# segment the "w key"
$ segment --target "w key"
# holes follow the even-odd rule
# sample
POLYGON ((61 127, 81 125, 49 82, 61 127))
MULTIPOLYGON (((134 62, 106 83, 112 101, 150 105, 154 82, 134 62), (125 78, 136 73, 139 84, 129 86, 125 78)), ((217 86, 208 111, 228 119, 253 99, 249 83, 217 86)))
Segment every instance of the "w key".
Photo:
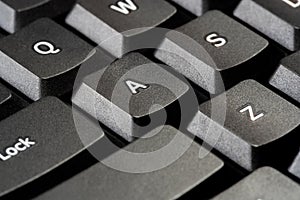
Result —
MULTIPOLYGON (((72 101, 77 106, 85 111, 127 140, 131 141, 136 137, 140 137, 145 133, 159 125, 164 124, 165 120, 171 115, 170 112, 174 114, 179 113, 175 110, 169 109, 177 100, 188 92, 189 88, 187 84, 170 73, 158 65, 152 62, 142 55, 138 53, 131 53, 107 66, 99 66, 100 70, 88 76, 80 86, 74 95, 72 101), (167 111, 165 116, 163 110, 167 111)), ((92 63, 91 60, 84 65, 96 65, 97 67, 98 62, 92 63)))
POLYGON ((222 94, 207 102, 201 105, 199 111, 189 125, 188 130, 236 162, 247 170, 252 170, 262 165, 277 164, 275 160, 280 160, 280 164, 284 164, 288 155, 281 152, 283 145, 288 153, 295 148, 291 142, 297 138, 296 129, 300 122, 300 109, 253 80, 245 80, 225 93, 226 99, 222 94), (213 105, 222 102, 226 103, 223 107, 217 107, 213 105), (224 118, 219 118, 222 113, 224 118), (216 117, 216 112, 220 115, 216 117), (222 108, 223 112, 219 112, 222 108))
POLYGON ((115 56, 120 57, 129 50, 130 40, 137 35, 143 33, 152 28, 155 27, 168 19, 176 12, 175 8, 163 0, 155 0, 157 1, 146 0, 80 0, 73 9, 66 20, 67 23, 85 35, 115 56))
POLYGON ((3 38, 0 42, 0 58, 1 62, 0 69, 0 76, 16 88, 33 100, 37 100, 45 96, 58 96, 72 90, 73 84, 78 68, 82 62, 92 54, 93 47, 82 40, 59 25, 49 19, 46 18, 36 21, 15 34, 3 38))

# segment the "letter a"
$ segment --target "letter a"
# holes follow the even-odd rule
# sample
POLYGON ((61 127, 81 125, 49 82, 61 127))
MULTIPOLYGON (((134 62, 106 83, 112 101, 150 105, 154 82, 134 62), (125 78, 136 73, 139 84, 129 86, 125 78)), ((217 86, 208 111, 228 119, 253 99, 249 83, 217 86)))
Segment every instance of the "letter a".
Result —
POLYGON ((147 86, 130 80, 128 80, 127 79, 126 84, 131 92, 133 93, 131 94, 136 94, 138 93, 138 89, 140 88, 144 89, 148 88, 147 86))

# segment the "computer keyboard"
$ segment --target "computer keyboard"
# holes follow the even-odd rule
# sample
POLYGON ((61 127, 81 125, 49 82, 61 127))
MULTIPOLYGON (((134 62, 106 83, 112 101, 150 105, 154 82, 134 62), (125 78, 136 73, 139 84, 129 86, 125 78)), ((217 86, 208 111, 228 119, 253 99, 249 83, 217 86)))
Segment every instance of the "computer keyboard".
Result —
POLYGON ((300 31, 300 0, 114 0, 0 0, 0 199, 105 199, 109 200, 158 199, 165 200, 174 199, 265 200, 300 199, 300 76, 300 31))

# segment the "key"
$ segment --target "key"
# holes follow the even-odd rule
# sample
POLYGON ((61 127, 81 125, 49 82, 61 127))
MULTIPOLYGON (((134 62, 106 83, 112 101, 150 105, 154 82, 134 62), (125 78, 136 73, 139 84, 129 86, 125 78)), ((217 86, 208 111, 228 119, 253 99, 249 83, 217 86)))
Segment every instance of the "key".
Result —
MULTIPOLYGON (((155 54, 155 57, 167 64, 188 78, 199 86, 213 94, 222 92, 223 82, 226 87, 230 86, 239 81, 246 75, 253 74, 255 64, 247 66, 247 61, 255 62, 252 58, 256 59, 257 54, 265 50, 268 45, 267 41, 222 13, 218 11, 211 11, 183 26, 176 30, 190 37, 190 39, 174 31, 170 31, 155 54), (221 75, 223 80, 219 80, 221 75)), ((261 68, 257 70, 262 72, 261 68)))
POLYGON ((282 60, 280 65, 277 70, 272 77, 269 82, 270 84, 286 94, 291 97, 300 102, 300 93, 299 89, 300 81, 300 51, 298 52, 293 54, 287 57, 282 60))
POLYGON ((0 59, 2 63, 0 67, 0 76, 9 83, 33 100, 37 100, 45 96, 58 96, 72 90, 74 78, 76 77, 76 73, 81 63, 86 59, 93 54, 93 47, 49 19, 44 18, 37 21, 26 27, 20 31, 1 40, 0 43, 0 59))
POLYGON ((75 1, 73 0, 63 0, 65 1, 57 0, 26 0, 22 1, 16 0, 0 0, 0 27, 1 27, 8 32, 13 33, 30 23, 40 18, 45 17, 54 17, 61 14, 65 12, 71 8, 75 1))
POLYGON ((253 80, 247 80, 227 91, 224 95, 220 95, 209 101, 201 105, 198 112, 188 127, 189 131, 199 137, 203 140, 246 169, 250 171, 260 166, 276 163, 276 160, 280 160, 281 163, 285 163, 288 155, 283 155, 281 146, 292 149, 292 145, 291 141, 295 140, 298 134, 292 132, 300 123, 300 110, 296 107, 260 84, 253 80), (224 107, 214 107, 215 111, 211 112, 211 106, 217 103, 221 103, 226 100, 224 107), (220 116, 223 113, 226 116, 224 124, 220 116), (219 114, 217 117, 210 117, 219 114))
POLYGON ((300 12, 300 0, 279 0, 275 1, 271 0, 242 0, 241 2, 234 12, 234 15, 261 32, 280 44, 291 51, 297 51, 300 47, 300 33, 299 28, 300 24, 300 20, 299 16, 300 12))
MULTIPOLYGON (((160 128, 160 132, 153 136, 151 131, 146 139, 140 139, 134 142, 124 149, 128 152, 144 152, 146 157, 149 152, 160 151, 166 144, 170 144, 175 140, 174 137, 178 137, 178 146, 174 144, 173 149, 169 148, 165 153, 153 155, 153 159, 141 162, 135 156, 131 160, 132 166, 139 170, 141 166, 153 166, 161 160, 164 161, 168 158, 179 152, 178 150, 179 144, 189 146, 188 150, 184 152, 182 156, 167 166, 158 170, 145 173, 130 173, 114 169, 105 165, 106 162, 101 162, 93 166, 51 190, 36 198, 40 200, 55 199, 126 199, 134 200, 147 199, 176 199, 200 183, 205 183, 205 180, 220 170, 224 163, 211 153, 202 159, 199 158, 199 145, 195 143, 189 138, 169 125, 162 128, 160 128)), ((121 160, 125 157, 121 153, 117 152, 107 158, 113 163, 129 163, 121 160)))
POLYGON ((292 164, 289 168, 289 172, 295 176, 299 178, 300 178, 300 154, 299 152, 292 164))
POLYGON ((136 0, 104 0, 100 1, 94 0, 80 0, 76 5, 68 16, 65 22, 73 27, 88 37, 96 43, 116 57, 120 57, 130 50, 130 42, 133 37, 142 33, 162 23, 172 16, 176 11, 176 9, 163 0, 152 1, 136 0))
POLYGON ((23 100, 13 93, 11 91, 1 84, 0 85, 0 120, 4 119, 5 118, 19 110, 27 105, 27 103, 23 100))
POLYGON ((280 200, 285 199, 294 200, 298 200, 300 193, 300 189, 299 185, 287 177, 276 170, 270 167, 264 167, 257 170, 224 192, 212 199, 215 200, 241 200, 239 199, 248 200, 280 200))
POLYGON ((224 1, 224 2, 217 0, 172 0, 172 1, 181 6, 192 13, 197 16, 201 16, 202 15, 209 10, 214 9, 228 10, 228 8, 232 8, 233 7, 237 4, 237 0, 224 1))
POLYGON ((0 124, 1 132, 0 149, 0 176, 1 180, 0 187, 0 196, 12 191, 27 183, 36 179, 70 159, 84 150, 86 146, 83 144, 90 145, 99 140, 104 136, 103 132, 97 131, 97 126, 82 115, 80 115, 77 110, 76 118, 83 127, 80 129, 75 126, 72 110, 58 99, 53 97, 47 97, 35 103, 4 120, 0 124), (90 134, 80 134, 79 130, 83 130, 90 134))
MULTIPOLYGON (((99 66, 100 70, 87 77, 73 96, 72 101, 77 106, 91 115, 128 141, 132 141, 134 137, 139 137, 146 133, 150 129, 164 123, 167 116, 158 111, 169 110, 166 108, 176 102, 179 98, 188 93, 189 87, 187 84, 165 70, 160 66, 154 63, 138 53, 131 53, 126 56, 106 66, 99 66), (152 119, 149 120, 150 115, 152 119)), ((94 61, 84 65, 85 69, 90 65, 97 65, 98 61, 94 61)), ((171 109, 170 112, 176 115, 176 111, 171 109)))

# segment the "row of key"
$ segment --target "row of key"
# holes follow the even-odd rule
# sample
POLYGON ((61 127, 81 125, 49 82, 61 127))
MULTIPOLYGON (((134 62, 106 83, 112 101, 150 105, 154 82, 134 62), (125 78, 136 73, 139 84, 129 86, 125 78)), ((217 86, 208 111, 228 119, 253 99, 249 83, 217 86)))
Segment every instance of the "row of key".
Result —
MULTIPOLYGON (((185 118, 185 111, 178 117, 178 103, 189 104, 189 96, 193 90, 203 91, 205 98, 198 98, 201 104, 187 111, 192 113, 185 127, 188 132, 214 147, 217 153, 209 153, 204 159, 198 158, 201 146, 183 133, 179 134, 180 146, 190 145, 184 155, 160 170, 146 173, 128 173, 112 169, 101 163, 97 163, 48 191, 36 197, 36 199, 139 199, 175 199, 198 185, 200 190, 206 180, 218 175, 227 164, 221 160, 223 155, 247 171, 252 173, 219 195, 213 199, 299 199, 300 159, 298 136, 300 120, 300 69, 300 31, 300 0, 234 0, 229 3, 212 0, 169 0, 124 0, 116 1, 108 0, 50 1, 30 0, 22 2, 15 0, 0 0, 0 27, 5 31, 0 31, 0 77, 4 80, 0 87, 0 128, 1 132, 0 175, 0 196, 13 197, 26 185, 78 156, 87 149, 101 153, 95 156, 117 163, 122 156, 98 126, 97 120, 126 143, 132 142, 124 148, 128 151, 151 152, 160 148, 177 137, 176 117, 185 118), (172 19, 176 12, 175 6, 195 15, 193 20, 174 30, 168 31, 151 58, 138 52, 130 52, 140 36, 172 19), (212 102, 222 102, 226 94, 225 119, 221 122, 212 117, 212 102), (73 109, 60 99, 65 95, 69 95, 74 88, 72 99, 73 109), (172 122, 167 126, 159 120, 165 109, 172 122), (78 73, 88 74, 77 86, 78 73), (207 129, 212 129, 217 139, 207 136, 207 129), (272 168, 264 166, 273 166, 282 170, 287 176, 272 168), (182 80, 181 75, 188 78, 192 83, 182 80), (63 18, 64 22, 59 24, 57 18, 63 18), (154 63, 151 59, 158 59, 161 63, 154 63), (142 127, 151 124, 151 129, 142 127), (135 139, 142 136, 148 139, 135 139), (150 137, 157 131, 157 135, 150 137), (224 12, 211 9, 220 9, 224 12)), ((144 166, 153 164, 152 160, 145 160, 129 165, 144 166)))

